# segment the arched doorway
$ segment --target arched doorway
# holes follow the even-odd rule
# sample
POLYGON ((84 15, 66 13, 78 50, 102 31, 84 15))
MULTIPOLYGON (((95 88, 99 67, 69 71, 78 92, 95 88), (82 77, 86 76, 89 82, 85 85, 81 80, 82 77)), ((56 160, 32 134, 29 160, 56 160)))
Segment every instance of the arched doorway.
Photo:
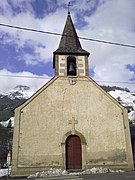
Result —
POLYGON ((80 137, 76 135, 71 135, 67 137, 66 142, 66 167, 67 171, 69 169, 82 169, 82 150, 80 137))

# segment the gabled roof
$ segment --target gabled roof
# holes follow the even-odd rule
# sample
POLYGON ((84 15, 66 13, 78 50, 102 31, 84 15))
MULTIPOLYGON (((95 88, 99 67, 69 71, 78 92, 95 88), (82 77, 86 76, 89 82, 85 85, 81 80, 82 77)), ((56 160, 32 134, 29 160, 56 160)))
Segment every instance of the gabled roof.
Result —
MULTIPOLYGON (((82 48, 78 37, 73 23, 69 12, 67 18, 65 25, 62 35, 58 49, 55 52, 54 50, 54 55, 57 54, 72 54, 81 55, 85 55, 89 56, 90 53, 86 51, 83 49, 82 48)), ((54 68, 55 66, 55 59, 54 57, 53 62, 54 68)))

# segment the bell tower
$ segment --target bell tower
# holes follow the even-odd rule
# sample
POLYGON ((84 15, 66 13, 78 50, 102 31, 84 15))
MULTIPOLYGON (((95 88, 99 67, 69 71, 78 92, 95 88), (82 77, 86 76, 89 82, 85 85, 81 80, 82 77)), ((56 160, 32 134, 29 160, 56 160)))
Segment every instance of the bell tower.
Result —
POLYGON ((90 53, 86 51, 83 49, 82 48, 78 37, 69 12, 68 13, 68 14, 64 29, 62 35, 58 49, 53 53, 53 67, 55 70, 55 76, 80 77, 84 76, 88 76, 88 58, 90 53))

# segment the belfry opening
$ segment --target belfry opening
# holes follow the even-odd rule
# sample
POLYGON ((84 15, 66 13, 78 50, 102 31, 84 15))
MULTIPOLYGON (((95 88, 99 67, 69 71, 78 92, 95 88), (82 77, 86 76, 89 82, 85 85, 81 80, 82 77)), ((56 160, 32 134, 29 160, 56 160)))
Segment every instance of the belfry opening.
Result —
POLYGON ((73 56, 68 56, 67 59, 67 75, 70 76, 76 76, 76 58, 73 56))

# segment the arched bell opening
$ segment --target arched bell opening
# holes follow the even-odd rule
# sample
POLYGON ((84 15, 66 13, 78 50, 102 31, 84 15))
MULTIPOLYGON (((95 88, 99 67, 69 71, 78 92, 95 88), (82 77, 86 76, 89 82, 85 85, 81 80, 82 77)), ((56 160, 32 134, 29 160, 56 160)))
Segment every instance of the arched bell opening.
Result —
POLYGON ((76 72, 77 72, 76 69, 76 58, 73 56, 68 56, 67 59, 67 76, 76 76, 77 75, 76 72))

